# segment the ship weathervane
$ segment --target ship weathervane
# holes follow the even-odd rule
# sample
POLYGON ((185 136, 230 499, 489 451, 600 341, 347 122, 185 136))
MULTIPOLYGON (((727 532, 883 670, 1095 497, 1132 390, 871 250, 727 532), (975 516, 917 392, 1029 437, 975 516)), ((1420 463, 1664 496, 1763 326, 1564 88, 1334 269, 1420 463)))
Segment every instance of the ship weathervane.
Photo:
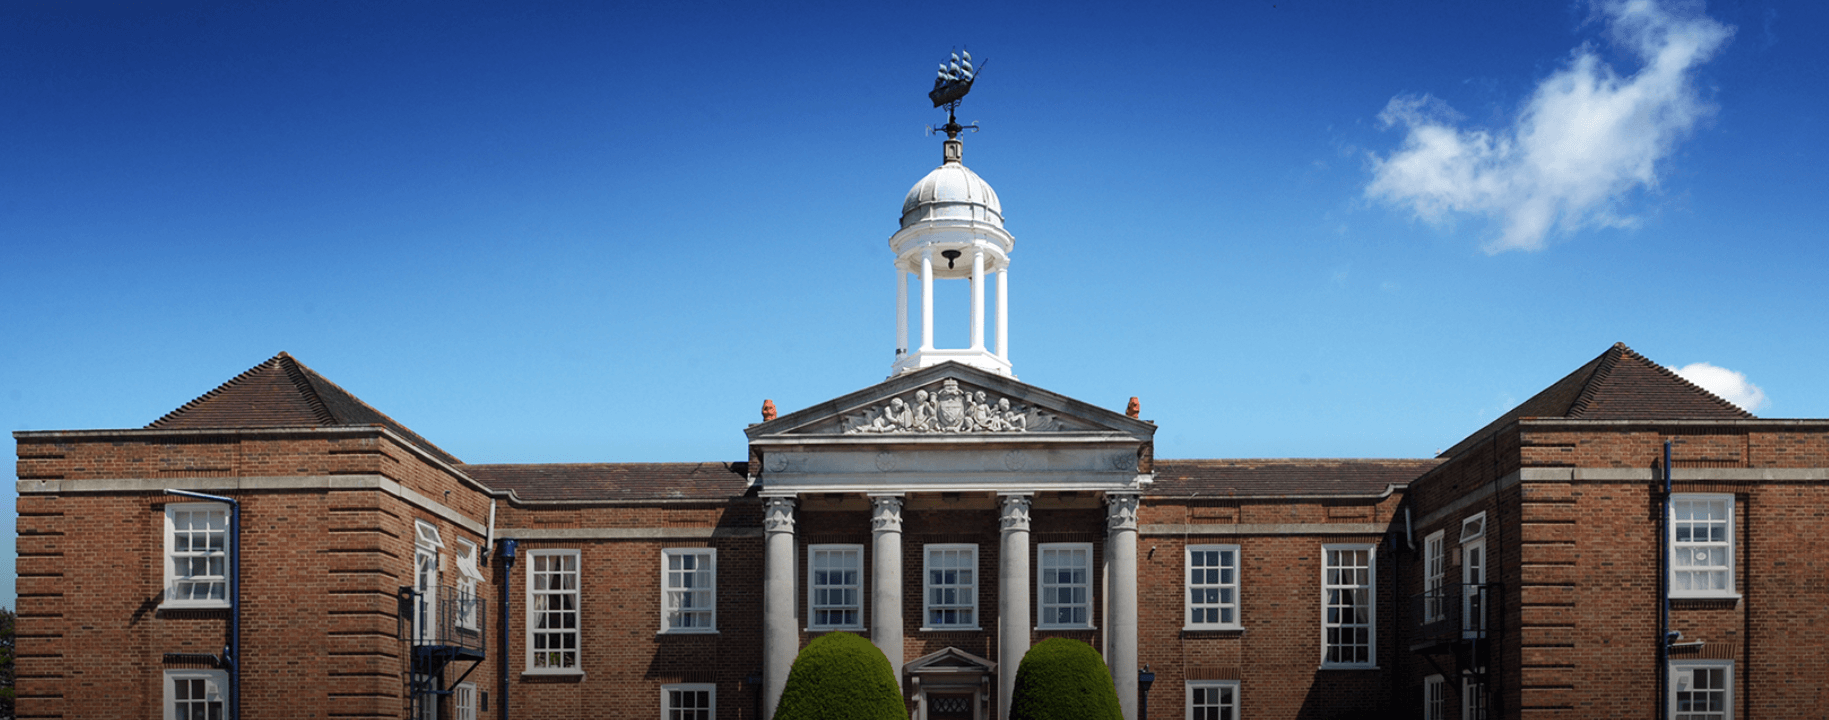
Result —
POLYGON ((981 62, 974 68, 969 50, 951 54, 950 63, 940 63, 934 86, 928 95, 935 108, 945 107, 948 112, 947 124, 938 129, 945 132, 949 138, 955 138, 965 129, 978 130, 976 121, 968 126, 960 126, 956 120, 956 110, 962 100, 970 91, 981 69, 988 61, 981 62))

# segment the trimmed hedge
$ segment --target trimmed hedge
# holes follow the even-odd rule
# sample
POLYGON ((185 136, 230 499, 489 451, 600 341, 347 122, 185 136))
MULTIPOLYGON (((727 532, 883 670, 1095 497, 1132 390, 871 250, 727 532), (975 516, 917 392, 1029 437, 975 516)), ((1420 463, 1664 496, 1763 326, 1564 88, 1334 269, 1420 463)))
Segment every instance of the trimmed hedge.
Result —
POLYGON ((854 634, 839 632, 824 635, 814 640, 800 652, 791 669, 773 720, 907 720, 908 713, 895 679, 893 670, 884 654, 868 640, 854 634))
POLYGON ((1124 720, 1110 671, 1097 651, 1085 643, 1065 638, 1051 638, 1033 646, 1023 657, 1015 680, 1009 720, 1124 720))

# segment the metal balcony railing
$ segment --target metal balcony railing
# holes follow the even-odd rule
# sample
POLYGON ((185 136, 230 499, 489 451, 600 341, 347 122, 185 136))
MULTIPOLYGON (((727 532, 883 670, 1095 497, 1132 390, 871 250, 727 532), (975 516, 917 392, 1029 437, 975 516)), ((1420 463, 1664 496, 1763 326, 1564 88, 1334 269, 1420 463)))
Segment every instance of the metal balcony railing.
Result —
POLYGON ((420 591, 407 586, 400 589, 400 637, 414 647, 445 647, 482 654, 486 650, 487 637, 488 599, 477 595, 475 590, 451 586, 439 586, 433 591, 420 591))
POLYGON ((1445 584, 1433 590, 1410 596, 1410 616, 1418 621, 1411 644, 1413 651, 1467 640, 1484 640, 1493 626, 1493 601, 1497 596, 1497 584, 1445 584))

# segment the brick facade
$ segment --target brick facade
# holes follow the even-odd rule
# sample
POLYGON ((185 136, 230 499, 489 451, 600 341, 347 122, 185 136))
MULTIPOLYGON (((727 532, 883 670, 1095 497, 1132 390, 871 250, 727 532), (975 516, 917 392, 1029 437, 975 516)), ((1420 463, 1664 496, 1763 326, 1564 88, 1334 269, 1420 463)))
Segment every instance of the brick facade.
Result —
MULTIPOLYGON (((1732 497, 1733 597, 1673 600, 1669 628, 1682 633, 1671 658, 1731 661, 1734 717, 1817 717, 1829 703, 1829 656, 1815 630, 1829 625, 1829 542, 1821 531, 1829 496, 1829 421, 1766 420, 1687 409, 1668 420, 1601 385, 1609 368, 1637 357, 1614 350, 1433 461, 1179 461, 1145 458, 1137 525, 1137 661, 1155 674, 1148 709, 1155 718, 1184 718, 1187 681, 1236 681, 1241 718, 1422 718, 1424 677, 1482 668, 1495 718, 1656 718, 1667 693, 1658 658, 1663 444, 1672 446, 1674 493, 1732 497), (1482 512, 1489 595, 1486 636, 1424 642, 1424 539, 1440 530, 1453 551, 1464 521, 1482 512), (1375 558, 1375 664, 1361 668, 1323 668, 1323 561, 1326 545, 1367 545, 1375 558), (1187 547, 1237 546, 1238 629, 1187 629, 1187 547), (1581 416, 1581 408, 1631 408, 1640 419, 1581 416)), ((488 697, 479 717, 578 717, 657 717, 663 685, 714 685, 717 718, 751 720, 763 705, 764 466, 769 450, 752 447, 747 464, 465 466, 352 398, 330 397, 316 424, 187 427, 184 408, 144 430, 18 432, 18 705, 20 718, 163 716, 166 671, 212 667, 228 640, 229 610, 164 608, 167 505, 198 502, 171 489, 231 497, 241 503, 242 589, 241 701, 245 717, 408 717, 411 658, 398 591, 415 583, 415 522, 430 523, 442 538, 440 582, 454 582, 457 539, 483 547, 484 660, 448 666, 488 697), (528 673, 528 554, 545 549, 579 553, 579 673, 528 673), (716 634, 663 633, 663 550, 705 547, 716 551, 716 634), (506 538, 516 541, 513 568, 500 554, 506 538)), ((950 648, 993 660, 998 657, 1000 514, 994 492, 909 493, 902 513, 903 663, 950 648), (925 546, 975 544, 978 629, 922 630, 925 546)), ((1030 595, 1041 543, 1082 542, 1092 545, 1092 629, 1032 631, 1032 642, 1061 635, 1107 649, 1113 625, 1107 615, 1107 511, 1098 492, 1036 490, 1030 512, 1030 595)), ((805 630, 807 545, 840 542, 864 546, 862 613, 869 635, 872 509, 861 492, 801 493, 794 548, 801 645, 818 633, 805 630)), ((341 392, 301 366, 285 368, 311 392, 341 392)), ((1459 584, 1464 557, 1447 552, 1446 582, 1459 584)), ((233 382, 185 408, 243 391, 233 382)), ((1640 370, 1629 391, 1659 380, 1654 370, 1640 370)), ((1460 718, 1457 681, 1445 717, 1460 718)), ((449 698, 439 700, 441 717, 456 717, 449 698)), ((262 394, 293 386, 263 379, 262 394)))

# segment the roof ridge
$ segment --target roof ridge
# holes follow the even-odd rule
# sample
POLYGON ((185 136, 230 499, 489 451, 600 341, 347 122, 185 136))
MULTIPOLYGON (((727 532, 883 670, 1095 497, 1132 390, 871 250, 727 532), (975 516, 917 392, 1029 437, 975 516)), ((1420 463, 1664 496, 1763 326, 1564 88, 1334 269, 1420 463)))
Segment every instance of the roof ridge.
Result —
POLYGON ((1637 355, 1621 342, 1617 342, 1598 358, 1601 364, 1592 371, 1584 383, 1582 391, 1562 415, 1566 418, 1578 418, 1582 416, 1598 393, 1603 380, 1611 373, 1624 353, 1631 353, 1637 355))
POLYGON ((274 360, 301 394, 322 425, 333 426, 341 424, 338 419, 324 401, 310 377, 317 374, 283 350, 274 360))
POLYGON ((154 429, 184 413, 222 394, 227 390, 244 382, 261 370, 271 368, 284 358, 291 358, 286 352, 281 351, 278 355, 263 361, 223 383, 146 425, 145 429, 154 429))

